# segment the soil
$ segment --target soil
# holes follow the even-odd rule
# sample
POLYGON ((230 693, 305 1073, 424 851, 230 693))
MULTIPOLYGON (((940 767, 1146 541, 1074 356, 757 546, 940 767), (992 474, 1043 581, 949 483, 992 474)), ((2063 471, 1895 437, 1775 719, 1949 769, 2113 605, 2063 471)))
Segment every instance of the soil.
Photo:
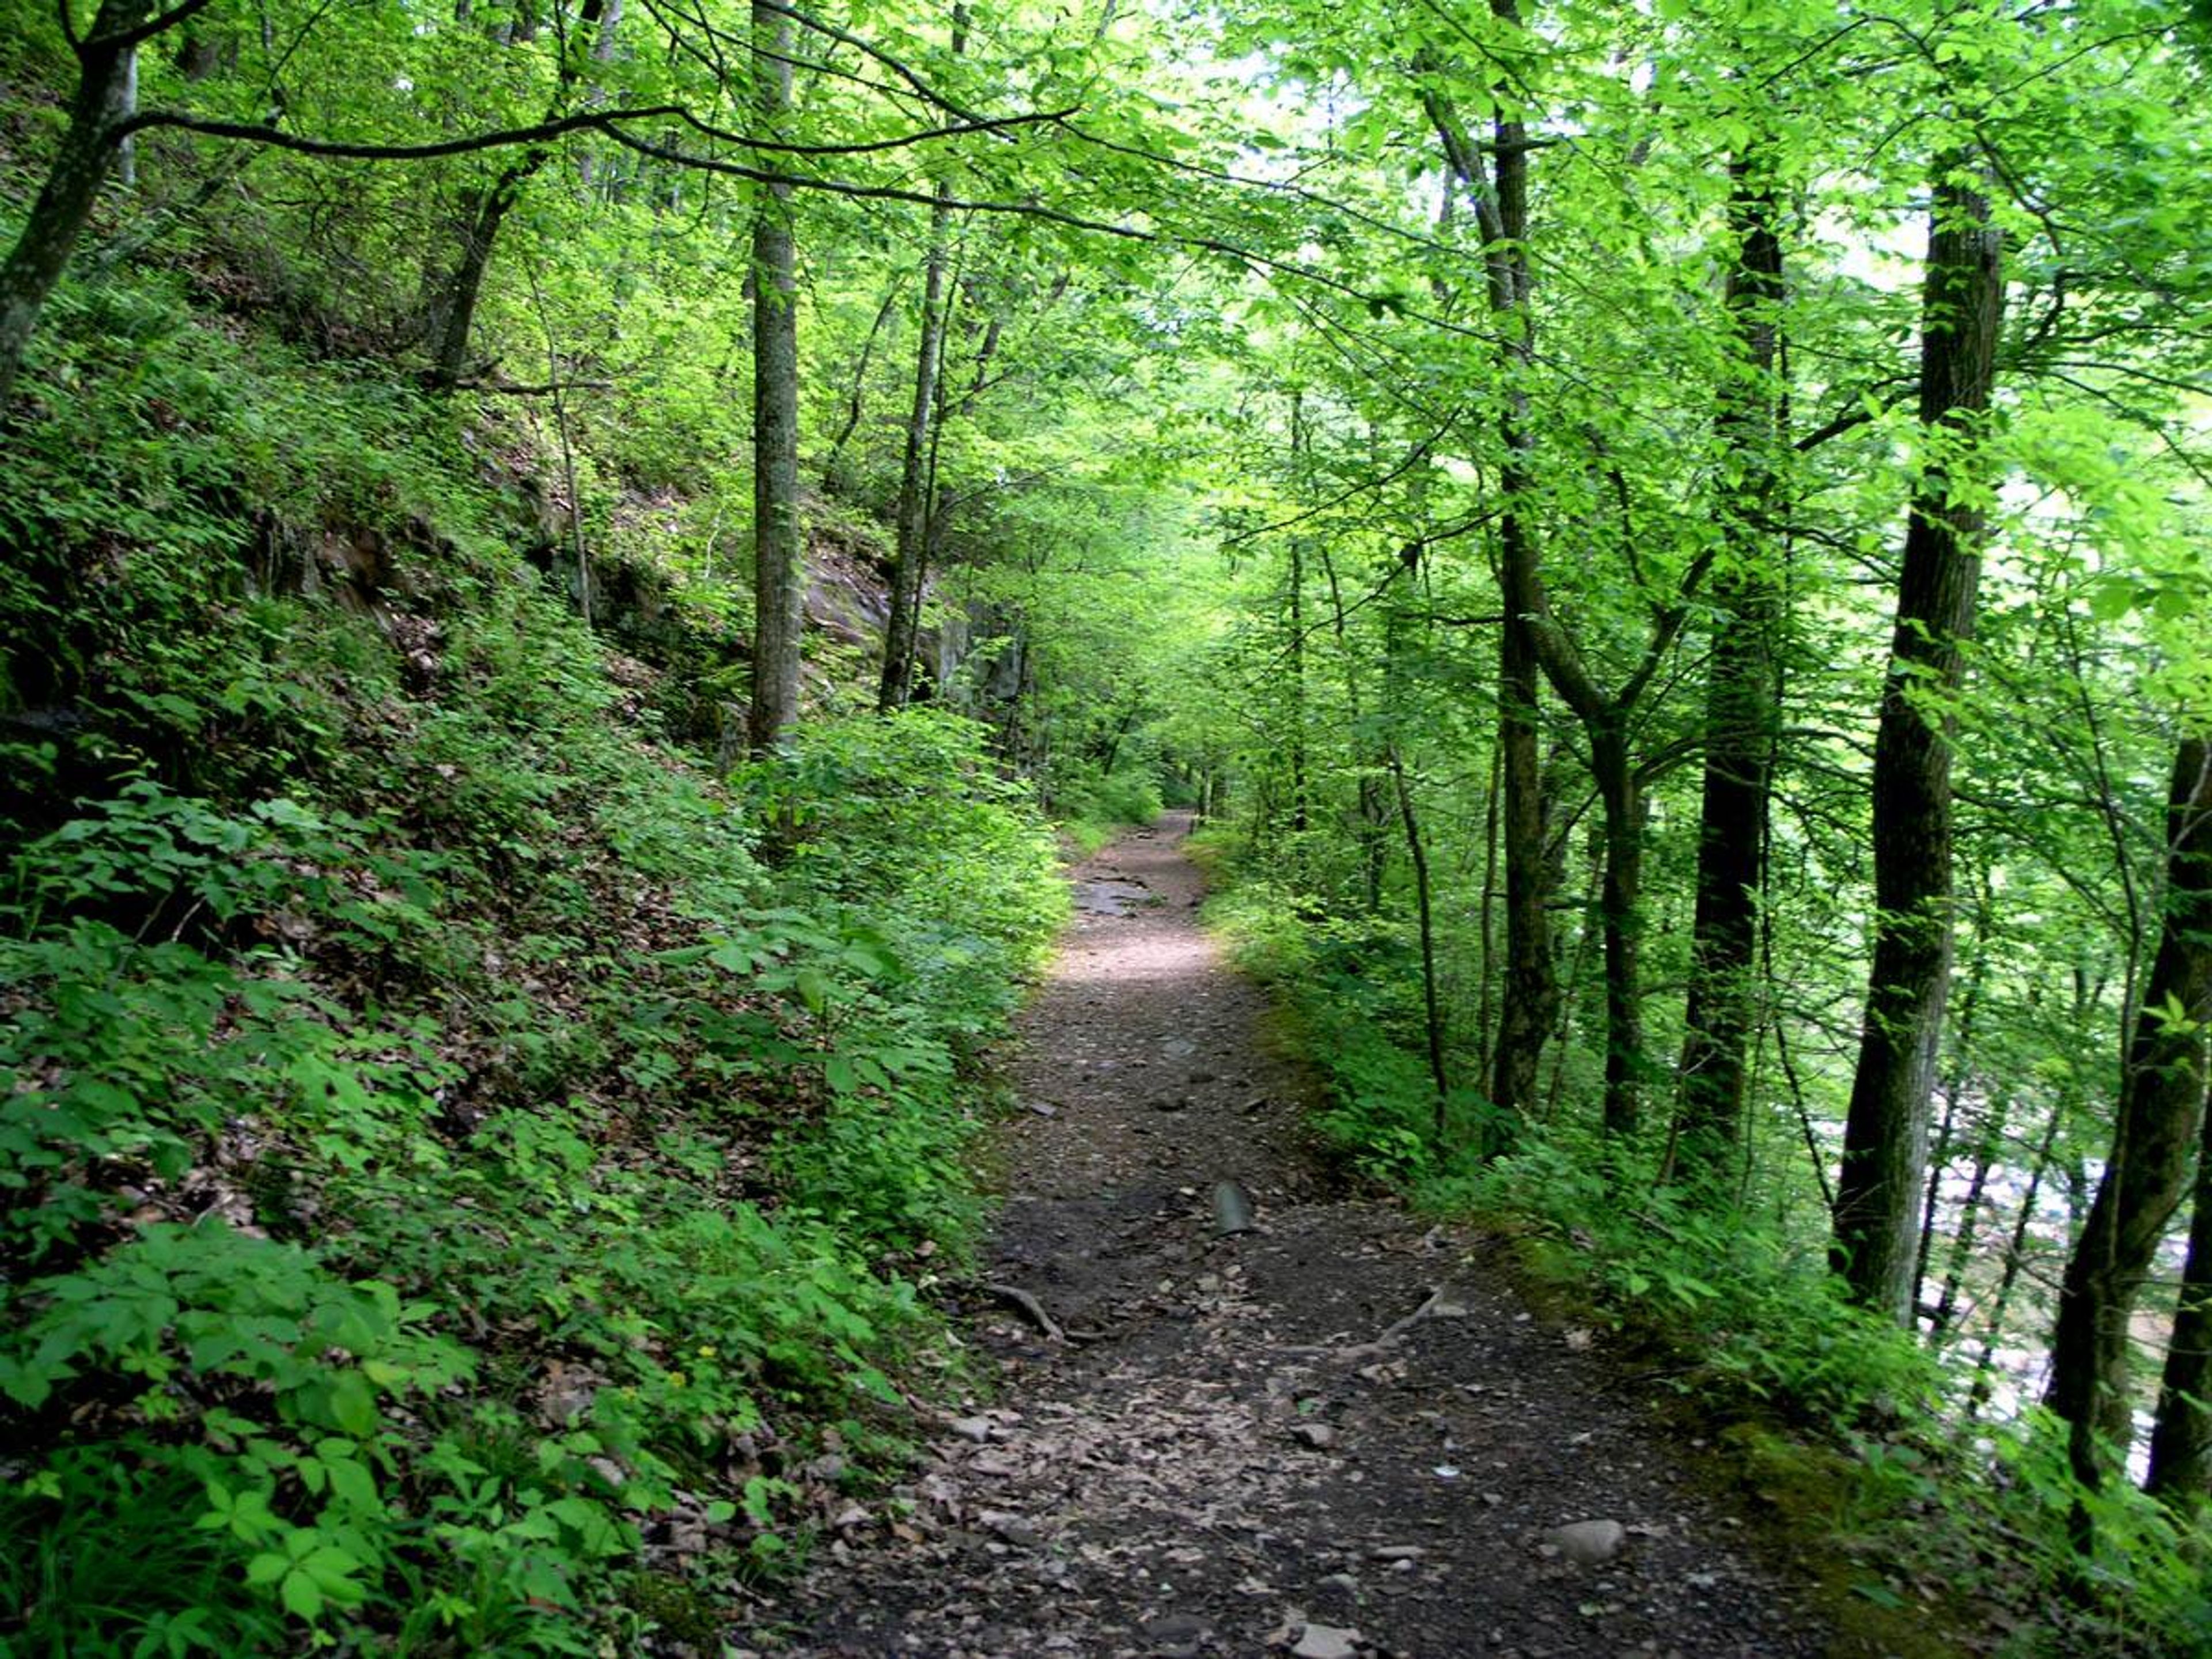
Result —
POLYGON ((1609 1363, 1601 1335, 1539 1320, 1516 1297, 1496 1242, 1423 1223, 1334 1175, 1301 1135, 1312 1085, 1262 1040, 1265 996, 1226 967, 1196 920, 1201 879, 1179 848, 1188 823, 1174 816, 1121 841, 1074 872, 1079 911, 1053 973, 1026 1012, 1012 1071, 1021 1105, 1004 1137, 1007 1188, 985 1271, 998 1289, 971 1308, 967 1335, 993 1392, 952 1419, 889 1510, 856 1506, 768 1629, 746 1633, 759 1650, 820 1656, 1810 1656, 1833 1650, 1805 1585, 1765 1553, 1670 1428, 1609 1363))

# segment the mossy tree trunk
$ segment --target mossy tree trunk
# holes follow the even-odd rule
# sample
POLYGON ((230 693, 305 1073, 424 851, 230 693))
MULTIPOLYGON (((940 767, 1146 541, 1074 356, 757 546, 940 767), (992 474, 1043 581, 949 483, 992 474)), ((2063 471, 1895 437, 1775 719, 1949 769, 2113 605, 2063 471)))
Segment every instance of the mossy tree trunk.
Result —
MULTIPOLYGON (((754 321, 755 616, 752 641, 752 698, 748 732, 750 747, 757 756, 774 750, 797 717, 805 575, 798 497, 798 358, 795 251, 790 186, 762 186, 752 226, 754 321)), ((763 132, 781 134, 791 107, 795 27, 787 11, 757 3, 751 12, 755 112, 763 132)))

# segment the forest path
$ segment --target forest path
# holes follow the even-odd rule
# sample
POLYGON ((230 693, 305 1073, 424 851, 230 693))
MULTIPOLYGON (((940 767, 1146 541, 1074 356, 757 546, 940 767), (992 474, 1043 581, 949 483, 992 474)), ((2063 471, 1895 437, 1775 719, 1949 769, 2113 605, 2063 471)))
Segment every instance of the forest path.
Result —
POLYGON ((1346 1194, 1303 1147, 1297 1127, 1306 1082, 1261 1041, 1265 998, 1224 964, 1195 919, 1201 880, 1180 849, 1185 816, 1120 840, 1074 872, 1079 910, 1051 976, 1024 1014, 1013 1075, 1024 1109, 1003 1136, 1007 1196, 987 1255, 987 1278, 1027 1292, 1071 1339, 1049 1338, 1012 1304, 979 1306, 968 1332, 996 1393, 945 1430, 907 1487, 912 1513, 889 1534, 873 1516, 823 1547, 775 1635, 756 1629, 745 1639, 777 1653, 849 1656, 1336 1656, 1815 1655, 1830 1644, 1800 1595, 1751 1557, 1743 1532, 1674 1462, 1660 1420, 1624 1389, 1583 1333, 1547 1328, 1514 1299, 1479 1241, 1413 1223, 1400 1207, 1346 1194), (1259 1201, 1253 1231, 1217 1237, 1215 1187, 1235 1179, 1259 1201), (1582 1522, 1594 1525, 1585 1562, 1553 1532, 1582 1522))

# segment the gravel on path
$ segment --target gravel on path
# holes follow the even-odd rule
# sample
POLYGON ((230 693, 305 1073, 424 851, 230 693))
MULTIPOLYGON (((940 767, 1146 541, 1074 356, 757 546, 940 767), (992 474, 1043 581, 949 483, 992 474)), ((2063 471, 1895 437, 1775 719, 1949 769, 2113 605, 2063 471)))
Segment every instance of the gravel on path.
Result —
POLYGON ((1002 1136, 1007 1188, 983 1276, 1007 1291, 978 1310, 967 1335, 996 1389, 946 1423, 895 1502, 827 1541, 756 1648, 781 1654, 988 1659, 1239 1656, 1817 1656, 1832 1645, 1807 1599, 1682 1463, 1662 1419, 1617 1378, 1592 1332, 1547 1327, 1516 1300, 1491 1245, 1347 1188, 1305 1146, 1300 1129, 1312 1085, 1262 1038, 1266 998, 1227 967, 1196 920, 1201 878, 1180 848, 1188 820, 1174 815, 1116 842, 1075 872, 1079 909, 1052 974, 1024 1014, 1011 1071, 1021 1107, 1002 1136))

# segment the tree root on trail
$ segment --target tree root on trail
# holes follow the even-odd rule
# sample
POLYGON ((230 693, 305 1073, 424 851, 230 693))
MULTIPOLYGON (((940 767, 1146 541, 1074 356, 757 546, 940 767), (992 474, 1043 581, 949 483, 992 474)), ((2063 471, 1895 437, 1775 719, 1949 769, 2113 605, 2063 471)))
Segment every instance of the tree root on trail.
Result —
POLYGON ((1412 1312, 1395 1322, 1370 1341, 1342 1346, 1309 1346, 1284 1348, 1285 1355, 1299 1358, 1322 1358, 1359 1364, 1382 1358, 1390 1347, 1416 1325, 1431 1317, 1444 1300, 1444 1286, 1431 1286, 1424 1300, 1412 1312))
POLYGON ((988 1283, 982 1287, 987 1292, 1017 1309, 1025 1316, 1049 1340, 1072 1340, 1068 1332, 1054 1322, 1034 1296, 1018 1287, 998 1283, 988 1283))

